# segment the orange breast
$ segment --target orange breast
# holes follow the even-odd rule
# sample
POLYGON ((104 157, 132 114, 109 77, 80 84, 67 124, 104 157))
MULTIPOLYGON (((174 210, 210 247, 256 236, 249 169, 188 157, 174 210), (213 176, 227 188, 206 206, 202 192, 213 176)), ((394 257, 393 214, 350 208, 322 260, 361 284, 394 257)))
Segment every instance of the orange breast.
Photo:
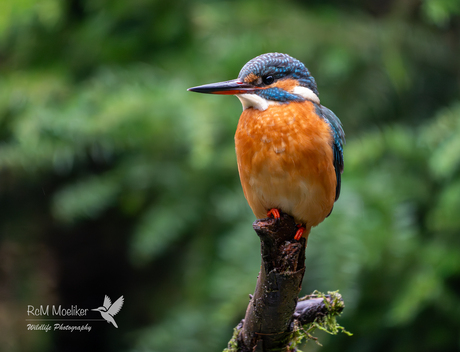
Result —
POLYGON ((315 107, 310 101, 304 102, 292 102, 288 104, 272 105, 265 111, 250 108, 243 111, 238 124, 235 139, 239 173, 244 193, 249 204, 257 218, 264 218, 270 208, 277 208, 293 216, 297 223, 305 223, 308 235, 310 228, 322 222, 332 209, 335 198, 336 178, 333 163, 332 135, 329 125, 315 113, 315 107))

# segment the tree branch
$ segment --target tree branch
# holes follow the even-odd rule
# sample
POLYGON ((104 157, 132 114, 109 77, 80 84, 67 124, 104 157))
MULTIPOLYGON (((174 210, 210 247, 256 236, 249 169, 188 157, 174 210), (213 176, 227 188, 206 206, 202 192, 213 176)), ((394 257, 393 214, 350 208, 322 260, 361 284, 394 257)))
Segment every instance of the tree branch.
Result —
POLYGON ((269 219, 258 220, 252 225, 261 241, 262 266, 257 282, 255 292, 248 306, 239 340, 240 350, 244 352, 249 351, 269 351, 285 350, 292 330, 291 325, 305 269, 305 257, 306 241, 303 237, 300 241, 293 240, 297 227, 292 217, 282 213, 280 220, 269 219))
POLYGON ((298 295, 301 289, 302 280, 305 272, 305 259, 306 239, 302 238, 299 242, 293 239, 297 229, 293 218, 283 212, 279 220, 269 218, 255 221, 253 227, 260 238, 262 263, 254 294, 251 298, 247 308, 245 317, 235 329, 235 333, 229 344, 227 351, 253 352, 278 351, 293 351, 296 343, 305 337, 310 337, 309 332, 297 334, 297 338, 294 337, 294 330, 298 331, 300 326, 311 323, 315 324, 329 314, 336 316, 343 310, 343 302, 337 293, 333 299, 329 296, 318 295, 314 294, 303 298, 298 302, 298 295), (297 342, 293 342, 296 338, 297 342))

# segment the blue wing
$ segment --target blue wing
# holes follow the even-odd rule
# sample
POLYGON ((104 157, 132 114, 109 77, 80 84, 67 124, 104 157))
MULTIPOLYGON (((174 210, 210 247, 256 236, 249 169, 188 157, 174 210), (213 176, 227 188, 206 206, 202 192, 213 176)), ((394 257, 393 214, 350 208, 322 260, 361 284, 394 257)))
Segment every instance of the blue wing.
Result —
POLYGON ((327 108, 323 106, 319 105, 316 111, 320 112, 320 116, 325 119, 330 126, 333 134, 334 142, 333 141, 334 162, 333 160, 337 181, 335 201, 339 198, 341 189, 341 175, 343 171, 344 167, 343 150, 343 146, 345 143, 345 134, 341 122, 337 116, 333 112, 327 108))

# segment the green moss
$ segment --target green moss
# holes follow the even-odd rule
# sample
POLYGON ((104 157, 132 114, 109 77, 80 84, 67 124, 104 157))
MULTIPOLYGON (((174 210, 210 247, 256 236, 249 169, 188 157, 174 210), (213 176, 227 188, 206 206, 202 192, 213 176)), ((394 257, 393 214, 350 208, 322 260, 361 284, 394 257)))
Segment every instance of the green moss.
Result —
POLYGON ((238 350, 238 344, 237 340, 240 332, 242 328, 242 325, 238 325, 238 326, 234 328, 233 334, 231 339, 228 343, 228 347, 227 348, 222 351, 224 352, 237 352, 238 350))
MULTIPOLYGON (((296 320, 295 323, 294 330, 292 335, 291 350, 295 350, 303 341, 305 338, 305 342, 312 340, 321 345, 316 337, 312 335, 315 330, 318 329, 326 332, 330 334, 335 335, 341 332, 351 337, 352 333, 348 332, 345 328, 338 324, 336 318, 340 315, 344 308, 344 303, 340 294, 336 291, 330 291, 326 294, 316 291, 314 291, 312 295, 307 296, 307 299, 316 298, 323 298, 328 314, 317 318, 311 323, 302 326, 296 320)), ((298 348, 297 351, 301 352, 298 348)))

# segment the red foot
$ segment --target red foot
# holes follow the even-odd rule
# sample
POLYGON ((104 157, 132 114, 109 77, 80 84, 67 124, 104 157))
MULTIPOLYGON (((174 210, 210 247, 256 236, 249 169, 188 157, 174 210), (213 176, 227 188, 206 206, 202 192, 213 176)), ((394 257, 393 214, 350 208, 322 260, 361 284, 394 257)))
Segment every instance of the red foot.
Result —
POLYGON ((297 225, 298 229, 294 237, 295 240, 299 241, 302 237, 303 234, 306 229, 305 227, 304 227, 300 224, 297 225))
POLYGON ((271 209, 267 212, 267 216, 269 217, 271 216, 275 219, 277 220, 280 219, 280 214, 278 209, 274 208, 272 209, 271 209))

